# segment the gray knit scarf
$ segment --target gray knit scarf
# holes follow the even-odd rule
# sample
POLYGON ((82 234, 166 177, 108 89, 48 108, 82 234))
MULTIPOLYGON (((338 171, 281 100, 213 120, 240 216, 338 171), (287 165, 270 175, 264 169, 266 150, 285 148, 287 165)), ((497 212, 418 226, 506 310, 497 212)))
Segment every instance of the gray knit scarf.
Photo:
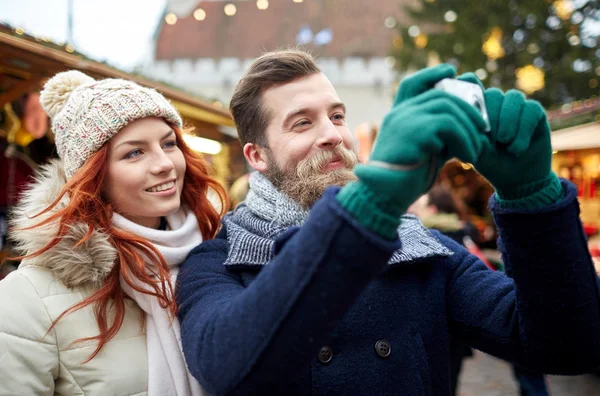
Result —
MULTIPOLYGON (((237 206, 234 211, 225 216, 223 221, 227 229, 227 235, 229 246, 229 251, 227 259, 224 264, 230 266, 259 266, 266 265, 273 257, 273 247, 275 239, 290 227, 302 225, 308 216, 309 212, 303 209, 289 197, 277 190, 265 176, 258 172, 254 172, 249 179, 249 191, 245 201, 237 206)), ((421 259, 436 256, 450 256, 452 252, 431 235, 416 217, 411 215, 404 215, 398 233, 402 243, 402 248, 394 253, 389 264, 409 263, 421 259)))

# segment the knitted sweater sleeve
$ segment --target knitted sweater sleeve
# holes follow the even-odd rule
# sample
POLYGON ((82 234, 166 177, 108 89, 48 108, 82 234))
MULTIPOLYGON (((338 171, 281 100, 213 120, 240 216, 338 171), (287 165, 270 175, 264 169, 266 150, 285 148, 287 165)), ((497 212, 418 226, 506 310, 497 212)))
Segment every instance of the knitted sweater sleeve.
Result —
POLYGON ((276 241, 275 258, 263 268, 250 285, 244 285, 238 274, 227 269, 223 264, 227 256, 228 244, 224 237, 203 243, 193 251, 179 272, 177 294, 183 348, 189 369, 207 391, 214 395, 233 394, 258 394, 266 392, 275 378, 293 377, 310 364, 327 337, 367 284, 384 267, 394 251, 399 247, 399 242, 390 242, 363 229, 339 206, 331 190, 314 207, 304 226, 276 241))
POLYGON ((478 260, 453 241, 438 235, 443 242, 456 252, 448 261, 447 269, 449 273, 448 300, 449 329, 452 334, 478 349, 536 371, 551 374, 580 374, 600 366, 600 284, 591 260, 580 220, 575 187, 563 181, 565 199, 547 207, 529 211, 501 208, 492 199, 491 206, 500 236, 499 243, 507 274, 490 271, 478 260))

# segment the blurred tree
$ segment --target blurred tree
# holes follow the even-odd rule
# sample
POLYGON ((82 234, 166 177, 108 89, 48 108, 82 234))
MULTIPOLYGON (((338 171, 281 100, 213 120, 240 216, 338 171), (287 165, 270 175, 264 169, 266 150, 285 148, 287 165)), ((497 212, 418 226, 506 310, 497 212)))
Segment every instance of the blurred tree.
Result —
POLYGON ((518 88, 547 107, 589 98, 598 94, 600 79, 600 0, 539 0, 527 1, 483 0, 475 1, 453 0, 416 0, 407 9, 414 25, 400 28, 392 43, 392 52, 397 70, 403 72, 417 69, 440 62, 455 63, 460 73, 474 70, 486 86, 495 86, 503 89, 518 88))

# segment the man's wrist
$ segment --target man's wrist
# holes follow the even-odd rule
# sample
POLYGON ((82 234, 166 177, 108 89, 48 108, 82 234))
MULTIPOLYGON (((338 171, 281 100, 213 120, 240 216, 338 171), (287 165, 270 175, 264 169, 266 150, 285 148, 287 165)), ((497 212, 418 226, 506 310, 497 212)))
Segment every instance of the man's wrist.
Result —
POLYGON ((535 209, 556 203, 565 195, 560 181, 554 172, 550 172, 550 174, 544 179, 512 188, 504 189, 497 189, 496 194, 496 198, 501 207, 514 209, 535 209))
POLYGON ((403 210, 397 203, 388 200, 375 192, 362 182, 359 181, 350 183, 340 190, 336 197, 341 206, 354 218, 362 225, 385 238, 392 240, 397 238, 397 230, 403 210))

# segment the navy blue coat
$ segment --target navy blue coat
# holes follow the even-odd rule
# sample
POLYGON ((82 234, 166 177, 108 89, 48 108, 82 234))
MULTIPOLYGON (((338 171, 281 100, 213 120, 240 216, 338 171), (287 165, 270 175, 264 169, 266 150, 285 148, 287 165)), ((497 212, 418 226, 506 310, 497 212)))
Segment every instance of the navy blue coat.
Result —
POLYGON ((540 372, 556 374, 578 374, 600 366, 600 310, 599 285, 579 218, 575 187, 563 181, 566 196, 559 203, 534 211, 507 210, 490 201, 498 228, 507 274, 492 271, 458 244, 436 232, 431 233, 454 254, 436 255, 391 265, 387 262, 403 241, 389 242, 359 225, 336 201, 334 187, 314 206, 304 226, 289 230, 276 241, 274 258, 266 267, 223 266, 229 250, 225 228, 215 240, 204 242, 194 250, 179 272, 177 295, 183 347, 189 369, 207 391, 215 395, 281 394, 292 395, 449 395, 448 337, 449 333, 480 350, 540 372))

